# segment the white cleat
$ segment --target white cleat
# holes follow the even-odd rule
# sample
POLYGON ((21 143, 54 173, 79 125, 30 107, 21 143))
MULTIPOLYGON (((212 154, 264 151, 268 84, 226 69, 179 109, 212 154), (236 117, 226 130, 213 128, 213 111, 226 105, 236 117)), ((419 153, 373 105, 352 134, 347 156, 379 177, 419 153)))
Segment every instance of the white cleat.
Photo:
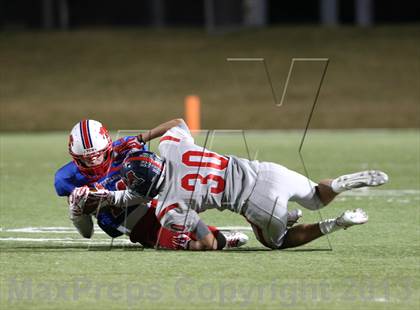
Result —
POLYGON ((225 249, 236 248, 242 246, 248 242, 249 238, 247 235, 241 232, 235 231, 230 231, 226 232, 222 232, 226 239, 226 244, 225 249))
POLYGON ((287 227, 291 227, 298 222, 298 221, 302 216, 303 214, 301 210, 299 209, 293 209, 295 210, 288 211, 287 218, 287 227))
POLYGON ((355 225, 359 225, 364 224, 368 222, 368 217, 367 213, 363 210, 359 208, 358 208, 354 210, 348 210, 346 211, 340 216, 335 221, 337 225, 345 229, 355 225))
POLYGON ((389 179, 387 174, 381 171, 377 170, 367 170, 369 171, 364 171, 346 175, 341 176, 333 180, 331 185, 333 190, 338 193, 348 190, 364 187, 373 187, 382 185, 387 183, 389 179))

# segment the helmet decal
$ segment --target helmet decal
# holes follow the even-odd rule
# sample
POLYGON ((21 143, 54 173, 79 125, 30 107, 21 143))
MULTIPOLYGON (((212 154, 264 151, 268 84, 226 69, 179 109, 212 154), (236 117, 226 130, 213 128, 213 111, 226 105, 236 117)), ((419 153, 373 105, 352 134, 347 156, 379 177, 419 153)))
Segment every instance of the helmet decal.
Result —
POLYGON ((128 171, 126 175, 126 182, 129 187, 133 187, 142 186, 140 185, 146 181, 143 178, 137 177, 133 171, 128 171))
POLYGON ((108 132, 106 128, 102 126, 99 130, 99 134, 103 136, 104 138, 109 139, 110 139, 109 136, 108 132))

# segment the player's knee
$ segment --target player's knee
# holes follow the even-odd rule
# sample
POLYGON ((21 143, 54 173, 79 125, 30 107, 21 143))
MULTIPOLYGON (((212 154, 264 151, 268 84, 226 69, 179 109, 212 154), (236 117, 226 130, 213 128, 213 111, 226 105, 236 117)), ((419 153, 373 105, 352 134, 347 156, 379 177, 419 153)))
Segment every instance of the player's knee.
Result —
POLYGON ((299 204, 303 206, 305 208, 313 211, 318 210, 324 207, 325 205, 322 201, 318 186, 316 186, 315 189, 315 191, 313 195, 310 199, 305 199, 301 201, 299 201, 299 204))

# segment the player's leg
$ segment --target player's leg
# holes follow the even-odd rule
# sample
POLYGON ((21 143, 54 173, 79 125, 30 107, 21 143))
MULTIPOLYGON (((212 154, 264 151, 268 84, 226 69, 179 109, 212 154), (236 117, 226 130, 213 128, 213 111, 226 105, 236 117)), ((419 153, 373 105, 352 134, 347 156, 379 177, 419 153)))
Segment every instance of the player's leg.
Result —
POLYGON ((368 215, 361 209, 355 209, 346 211, 338 217, 334 219, 329 219, 313 224, 300 224, 293 227, 288 230, 284 237, 283 244, 278 248, 282 249, 300 246, 312 241, 322 236, 342 229, 346 229, 352 226, 364 224, 368 221, 368 215))
POLYGON ((248 206, 247 212, 245 217, 252 227, 254 234, 258 241, 265 246, 273 249, 277 249, 281 243, 287 228, 292 227, 302 215, 302 211, 298 209, 292 210, 285 213, 281 210, 287 209, 285 201, 283 207, 277 199, 277 211, 273 210, 274 206, 270 209, 262 209, 257 206, 248 206))
POLYGON ((219 250, 231 248, 236 248, 246 244, 249 238, 244 234, 240 232, 228 231, 221 232, 216 226, 207 226, 210 233, 199 240, 198 239, 195 233, 180 233, 169 230, 162 227, 158 234, 158 240, 157 247, 160 248, 176 250, 176 249, 195 250, 219 250))
POLYGON ((220 235, 218 230, 212 230, 212 226, 209 226, 209 234, 203 237, 198 241, 194 233, 183 233, 172 231, 163 227, 161 227, 157 235, 156 248, 162 249, 173 250, 218 250, 219 245, 223 246, 227 243, 224 237, 221 233, 220 235))
POLYGON ((289 229, 284 237, 283 242, 279 249, 283 249, 288 248, 300 246, 312 241, 322 236, 323 236, 318 223, 312 224, 299 224, 289 229))
MULTIPOLYGON (((275 164, 269 163, 261 163, 258 178, 252 193, 248 199, 246 204, 242 210, 242 214, 247 220, 250 223, 256 237, 264 246, 274 249, 276 249, 281 245, 283 237, 287 231, 289 216, 287 208, 287 202, 289 198, 289 193, 285 187, 282 177, 282 173, 285 168, 275 164)), ((296 219, 302 215, 297 212, 296 219)))
POLYGON ((326 205, 332 201, 337 195, 345 191, 351 190, 356 188, 369 187, 373 187, 382 185, 388 183, 388 178, 387 174, 381 171, 375 170, 369 170, 340 176, 334 179, 328 179, 322 180, 318 183, 317 188, 317 193, 322 203, 326 205))
POLYGON ((318 196, 323 205, 324 206, 328 205, 338 194, 332 190, 331 185, 333 179, 325 179, 320 181, 319 182, 317 186, 316 184, 316 193, 318 196))
POLYGON ((218 243, 218 248, 221 249, 227 249, 236 248, 240 247, 244 245, 248 242, 249 238, 247 235, 241 232, 233 230, 228 230, 222 231, 218 230, 216 231, 212 231, 212 232, 216 239, 218 243))
POLYGON ((290 193, 290 200, 295 201, 304 207, 311 210, 317 210, 329 204, 336 196, 345 191, 357 188, 366 187, 373 187, 382 185, 388 182, 388 176, 383 172, 374 170, 357 172, 352 174, 344 175, 338 177, 334 179, 326 179, 322 180, 317 184, 313 182, 304 176, 294 171, 284 168, 282 172, 283 187, 286 187, 288 192, 290 193))
POLYGON ((161 227, 161 226, 155 215, 155 208, 148 208, 147 212, 141 217, 131 230, 130 235, 130 241, 134 243, 138 243, 142 244, 146 248, 153 248, 157 244, 161 227))
POLYGON ((218 227, 208 225, 207 227, 210 233, 199 241, 195 233, 189 233, 188 235, 191 239, 188 246, 188 249, 193 250, 220 250, 224 248, 226 244, 226 239, 224 235, 216 228, 218 227))

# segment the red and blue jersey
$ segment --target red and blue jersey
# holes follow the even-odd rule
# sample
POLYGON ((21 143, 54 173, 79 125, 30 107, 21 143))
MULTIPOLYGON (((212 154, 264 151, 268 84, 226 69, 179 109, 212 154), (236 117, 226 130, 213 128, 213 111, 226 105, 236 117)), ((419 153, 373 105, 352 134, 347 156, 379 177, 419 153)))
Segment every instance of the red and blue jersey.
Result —
MULTIPOLYGON (((127 136, 113 142, 112 149, 112 160, 110 168, 106 175, 98 179, 93 178, 82 173, 73 161, 69 162, 58 170, 55 175, 55 190, 59 196, 69 196, 75 187, 87 186, 96 188, 101 187, 111 191, 121 190, 125 190, 125 185, 121 178, 120 171, 122 163, 128 152, 134 149, 139 150, 147 150, 147 146, 139 143, 137 137, 127 136)), ((117 237, 124 234, 117 229, 125 219, 125 217, 137 208, 137 206, 128 207, 125 212, 120 212, 116 213, 108 209, 101 209, 97 215, 98 224, 110 237, 117 237)))

